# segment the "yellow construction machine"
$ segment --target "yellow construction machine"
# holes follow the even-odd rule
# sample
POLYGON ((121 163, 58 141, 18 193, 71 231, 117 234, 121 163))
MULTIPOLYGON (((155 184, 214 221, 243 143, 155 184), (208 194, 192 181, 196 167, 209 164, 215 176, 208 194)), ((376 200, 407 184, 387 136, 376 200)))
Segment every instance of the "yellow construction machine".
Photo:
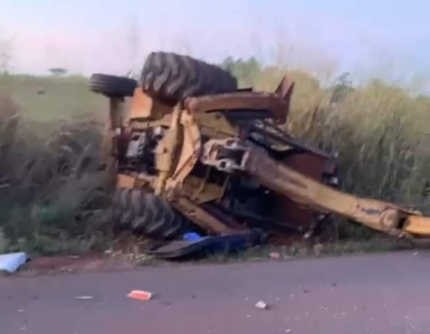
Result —
POLYGON ((256 228, 279 231, 295 231, 309 236, 321 228, 333 213, 371 228, 397 237, 424 238, 430 236, 430 219, 415 211, 382 201, 357 197, 339 190, 334 157, 302 142, 285 133, 280 127, 287 121, 294 84, 285 77, 273 93, 269 93, 237 88, 237 80, 229 73, 218 67, 186 56, 163 52, 153 52, 147 57, 139 82, 129 78, 95 73, 90 80, 91 91, 107 96, 110 104, 110 124, 117 175, 117 190, 113 203, 115 226, 119 229, 130 229, 157 239, 180 239, 185 232, 196 231, 209 235, 226 235, 256 228))

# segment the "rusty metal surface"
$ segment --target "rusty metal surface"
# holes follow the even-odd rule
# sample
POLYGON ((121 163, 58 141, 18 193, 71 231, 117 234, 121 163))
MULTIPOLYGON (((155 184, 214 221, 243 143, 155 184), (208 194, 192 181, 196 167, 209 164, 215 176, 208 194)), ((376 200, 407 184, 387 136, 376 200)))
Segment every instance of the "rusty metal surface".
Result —
MULTIPOLYGON (((234 139, 228 139, 220 140, 212 139, 205 143, 201 160, 206 165, 211 166, 228 173, 233 173, 247 170, 243 164, 248 159, 248 155, 252 153, 251 147, 241 144, 240 140, 234 139)), ((313 207, 309 207, 301 205, 283 193, 270 193, 268 202, 270 215, 267 219, 275 219, 279 227, 290 227, 292 223, 299 229, 306 229, 311 227, 315 222, 316 211, 313 207)), ((322 182, 322 176, 327 170, 327 160, 324 156, 308 152, 301 154, 295 154, 288 156, 277 163, 286 165, 296 170, 300 170, 301 174, 317 181, 322 182)), ((270 178, 277 176, 266 169, 266 176, 270 178)), ((274 180, 274 182, 282 183, 284 181, 274 180)), ((255 171, 249 174, 254 176, 255 171)), ((269 185, 268 189, 273 190, 269 185)), ((295 182, 293 179, 289 182, 295 182)), ((297 182, 296 185, 301 185, 297 182)))
MULTIPOLYGON (((314 220, 315 210, 310 209, 299 205, 288 197, 277 195, 279 196, 273 196, 271 203, 271 208, 274 215, 279 220, 287 222, 291 222, 306 229, 310 227, 314 220)), ((322 176, 325 170, 326 164, 326 158, 312 153, 306 153, 302 154, 296 154, 285 158, 282 162, 289 167, 300 171, 301 174, 317 181, 322 182, 322 176)))
POLYGON ((129 123, 129 128, 135 130, 145 130, 151 127, 155 128, 159 126, 166 127, 170 126, 171 122, 171 118, 172 114, 170 113, 158 119, 152 120, 144 121, 137 119, 130 119, 128 125, 129 123))
POLYGON ((213 112, 209 113, 192 114, 193 118, 198 124, 200 130, 202 134, 211 138, 217 138, 234 137, 238 136, 239 130, 238 128, 229 123, 224 114, 220 112, 213 112))
POLYGON ((154 177, 135 173, 125 174, 119 173, 117 174, 116 185, 117 188, 138 189, 142 189, 153 190, 155 185, 154 177))
POLYGON ((122 98, 109 98, 109 107, 110 125, 112 130, 113 130, 122 126, 125 118, 124 101, 122 98))
MULTIPOLYGON (((197 203, 185 199, 184 194, 186 179, 191 173, 199 158, 205 164, 226 173, 247 172, 257 179, 261 184, 280 195, 273 197, 272 205, 275 216, 279 221, 293 222, 303 227, 309 227, 314 221, 314 211, 339 214, 374 229, 398 236, 409 236, 415 234, 430 236, 430 231, 426 220, 415 213, 390 203, 369 199, 359 198, 333 189, 321 183, 323 174, 328 165, 326 156, 309 152, 303 155, 294 155, 287 157, 283 162, 272 160, 265 151, 257 147, 244 145, 237 137, 218 139, 211 139, 204 144, 203 155, 200 157, 201 145, 201 138, 198 124, 193 116, 193 112, 210 110, 213 103, 221 108, 239 107, 243 103, 251 104, 241 98, 253 93, 238 93, 234 99, 226 93, 222 96, 197 98, 189 101, 192 112, 176 107, 168 133, 157 148, 157 168, 160 173, 156 189, 156 194, 162 195, 167 184, 167 193, 169 200, 180 199, 175 206, 197 224, 211 233, 227 233, 232 230, 222 221, 199 207, 197 203)), ((204 190, 203 198, 216 199, 221 197, 220 188, 205 187, 202 179, 200 196, 204 190)), ((257 100, 262 103, 273 103, 273 97, 265 100, 260 95, 257 100)), ((130 180, 126 178, 121 182, 131 188, 130 180)), ((259 107, 258 103, 254 103, 253 107, 259 107)))
POLYGON ((129 120, 139 120, 143 119, 148 120, 148 119, 152 120, 159 119, 173 112, 173 105, 166 104, 159 100, 153 98, 149 96, 139 87, 135 89, 135 91, 132 100, 131 108, 128 117, 129 120))
POLYGON ((229 139, 212 139, 208 141, 204 144, 203 151, 201 158, 202 163, 208 166, 214 167, 220 171, 224 172, 231 173, 242 170, 243 168, 241 164, 243 160, 243 154, 246 154, 250 149, 246 146, 242 145, 240 140, 228 138, 229 139))
MULTIPOLYGON (((157 168, 160 174, 152 183, 158 195, 164 193, 172 200, 185 195, 197 203, 204 203, 212 200, 221 199, 225 190, 218 185, 207 183, 206 179, 200 179, 198 183, 191 174, 200 155, 201 135, 214 139, 237 138, 239 132, 237 126, 233 126, 223 113, 216 112, 215 110, 264 110, 270 113, 279 120, 287 120, 291 95, 295 84, 284 78, 274 93, 240 92, 186 99, 183 110, 179 104, 174 110, 171 105, 166 105, 148 96, 140 89, 136 89, 133 97, 131 111, 128 119, 130 127, 134 129, 144 129, 159 123, 169 127, 166 137, 160 143, 157 148, 157 168)), ((217 219, 209 219, 203 210, 202 215, 209 224, 205 222, 201 223, 211 230, 221 230, 222 223, 217 219)), ((304 211, 291 203, 291 212, 304 211)), ((128 179, 124 179, 121 183, 127 187, 132 186, 128 179)), ((231 168, 230 173, 235 171, 231 168)))
MULTIPOLYGON (((222 186, 208 181, 206 177, 200 177, 192 175, 186 176, 186 180, 181 187, 181 194, 191 199, 194 203, 200 204, 217 200, 221 198, 224 194, 224 190, 222 186)), ((211 171, 210 169, 207 169, 207 173, 211 171)))
POLYGON ((279 123, 285 123, 287 120, 290 110, 290 105, 293 92, 294 88, 294 82, 285 76, 281 81, 279 85, 275 91, 275 94, 282 98, 283 104, 283 110, 279 110, 277 115, 277 119, 279 123))
POLYGON ((221 94, 190 98, 185 101, 185 108, 194 113, 202 113, 211 111, 228 110, 244 110, 248 111, 253 110, 265 110, 272 114, 272 116, 279 120, 285 120, 288 113, 289 104, 289 100, 285 101, 279 95, 271 93, 249 92, 236 92, 238 93, 221 94))
MULTIPOLYGON (((211 234, 225 234, 238 232, 236 228, 231 228, 226 225, 225 222, 218 219, 213 215, 212 215, 192 201, 185 197, 180 197, 180 198, 171 203, 174 207, 196 224, 211 234)), ((244 227, 243 230, 247 230, 244 227)))
POLYGON ((357 197, 353 195, 339 191, 324 185, 308 177, 281 163, 277 162, 272 159, 263 151, 253 148, 243 164, 245 170, 256 178, 260 183, 282 195, 286 196, 297 203, 320 211, 334 213, 346 217, 376 230, 379 230, 399 237, 410 236, 402 227, 403 220, 409 216, 419 215, 419 213, 388 203, 382 201, 357 197))
MULTIPOLYGON (((270 123, 249 113, 251 117, 238 120, 230 117, 232 113, 244 115, 251 111, 263 112, 273 117, 274 121, 285 122, 288 116, 294 84, 285 77, 273 93, 246 91, 189 98, 173 107, 150 97, 139 88, 135 88, 130 115, 125 115, 126 100, 110 98, 110 136, 113 140, 114 155, 120 166, 122 161, 127 162, 124 156, 131 139, 132 130, 141 130, 160 125, 168 129, 156 148, 156 174, 149 179, 135 171, 118 176, 118 187, 142 187, 149 184, 155 190, 155 194, 165 196, 171 201, 181 197, 180 209, 196 223, 213 233, 224 233, 229 231, 224 223, 196 205, 223 198, 228 175, 216 184, 210 184, 209 178, 194 173, 199 161, 226 174, 250 173, 266 188, 277 193, 271 203, 279 221, 294 222, 302 226, 312 224, 314 211, 339 214, 375 229, 399 236, 419 235, 430 236, 429 218, 422 217, 419 213, 382 201, 360 198, 336 190, 323 184, 323 175, 333 167, 330 156, 319 150, 310 147, 284 134, 281 129, 265 124, 259 129, 254 121, 258 118, 261 123, 270 123), (266 136, 267 141, 258 143, 268 151, 253 146, 241 146, 243 134, 247 135, 251 125, 255 125, 254 131, 259 133, 259 138, 266 136), (278 158, 288 151, 285 161, 277 161, 268 156, 269 152, 278 158), (184 202, 184 195, 191 199, 184 202), (298 151, 306 152, 297 156, 298 151)), ((424 140, 418 150, 427 151, 428 142, 424 140)), ((126 165, 120 172, 131 166, 126 165)), ((106 148, 109 141, 105 140, 106 148)))
POLYGON ((291 98, 294 88, 294 83, 284 76, 274 93, 247 91, 240 91, 233 93, 211 95, 200 97, 194 97, 186 99, 184 103, 185 108, 196 114, 212 111, 227 110, 248 110, 263 110, 268 111, 279 123, 285 123, 289 113, 291 98))
POLYGON ((125 188, 130 189, 134 188, 136 181, 136 177, 124 174, 117 174, 116 187, 119 188, 125 188))
POLYGON ((267 123, 263 123, 258 127, 253 127, 251 132, 256 132, 270 139, 277 141, 286 145, 290 147, 298 148, 311 153, 322 156, 322 157, 332 159, 332 156, 326 152, 308 144, 294 138, 285 133, 284 131, 277 127, 267 123))

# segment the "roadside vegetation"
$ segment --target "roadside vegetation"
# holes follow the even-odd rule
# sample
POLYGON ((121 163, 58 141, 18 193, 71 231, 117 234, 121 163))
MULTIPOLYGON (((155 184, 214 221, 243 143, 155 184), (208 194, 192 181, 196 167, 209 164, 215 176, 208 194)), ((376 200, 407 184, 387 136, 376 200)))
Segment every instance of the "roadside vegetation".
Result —
POLYGON ((107 239, 109 231, 108 223, 109 191, 111 180, 104 167, 106 163, 106 147, 104 143, 103 120, 103 99, 88 92, 85 78, 68 77, 60 78, 3 75, 0 80, 0 147, 1 153, 0 176, 0 251, 23 250, 33 254, 50 254, 83 252, 96 248, 107 239))
MULTIPOLYGON (((109 201, 113 178, 104 168, 108 160, 108 147, 104 137, 107 112, 107 101, 89 91, 86 78, 73 76, 52 76, 38 77, 4 74, 0 75, 0 252, 8 250, 24 250, 34 254, 76 253, 105 248, 110 241, 109 201)), ((429 158, 426 154, 423 139, 429 124, 430 99, 375 79, 360 86, 352 85, 346 73, 332 82, 323 84, 315 77, 305 71, 275 67, 264 67, 254 59, 242 60, 227 58, 221 65, 237 76, 242 87, 253 86, 260 90, 273 91, 284 74, 288 74, 296 83, 291 112, 285 129, 294 135, 330 152, 338 152, 342 185, 343 189, 356 194, 391 201, 409 206, 430 213, 429 184, 429 158)), ((348 222, 339 221, 339 238, 355 242, 373 237, 375 233, 348 222)))

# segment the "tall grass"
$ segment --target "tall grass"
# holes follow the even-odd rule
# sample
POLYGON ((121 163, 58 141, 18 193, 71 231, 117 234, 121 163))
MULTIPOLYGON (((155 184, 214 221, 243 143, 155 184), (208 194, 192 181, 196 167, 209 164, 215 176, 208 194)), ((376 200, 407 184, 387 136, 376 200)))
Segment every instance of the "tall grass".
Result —
MULTIPOLYGON (((104 169, 106 158, 105 152, 102 148, 103 138, 103 128, 98 118, 90 114, 77 118, 70 115, 63 115, 64 120, 59 120, 57 115, 49 122, 42 123, 28 120, 28 110, 24 110, 13 99, 13 94, 2 93, 0 98, 0 230, 1 237, 0 249, 15 249, 26 250, 32 253, 52 253, 85 251, 98 245, 109 231, 108 227, 102 225, 109 223, 108 215, 110 183, 111 179, 104 169)), ((21 89, 28 89, 24 84, 21 89)), ((62 109, 56 109, 60 114, 62 109)))

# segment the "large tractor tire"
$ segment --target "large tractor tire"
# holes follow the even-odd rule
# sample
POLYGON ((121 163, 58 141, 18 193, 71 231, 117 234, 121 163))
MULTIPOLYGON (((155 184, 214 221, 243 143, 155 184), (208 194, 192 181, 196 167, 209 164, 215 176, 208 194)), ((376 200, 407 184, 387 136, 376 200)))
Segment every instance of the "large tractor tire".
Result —
POLYGON ((94 92, 102 94, 109 97, 120 98, 133 96, 135 88, 137 87, 137 82, 136 80, 125 77, 111 75, 99 74, 98 73, 92 75, 90 79, 90 89, 94 92))
POLYGON ((168 240, 180 238, 184 233, 194 231, 195 229, 192 223, 186 218, 174 210, 165 200, 150 193, 134 189, 117 189, 114 199, 113 208, 113 216, 115 229, 120 230, 130 230, 135 233, 144 234, 154 239, 168 240))
POLYGON ((153 97, 174 102, 181 100, 188 97, 203 95, 225 93, 232 92, 237 90, 237 79, 228 72, 218 67, 190 57, 166 52, 153 52, 147 58, 141 73, 141 85, 144 91, 153 97))

